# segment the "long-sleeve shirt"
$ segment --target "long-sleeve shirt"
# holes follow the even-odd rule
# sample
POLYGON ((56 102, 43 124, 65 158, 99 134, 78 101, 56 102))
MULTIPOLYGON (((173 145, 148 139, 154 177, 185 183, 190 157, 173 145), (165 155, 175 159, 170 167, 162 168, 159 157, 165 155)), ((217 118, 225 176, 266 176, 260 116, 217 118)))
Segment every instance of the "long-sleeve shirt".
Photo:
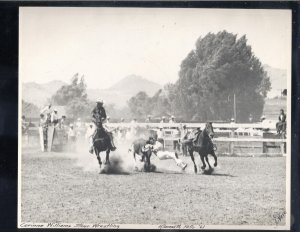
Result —
POLYGON ((187 137, 189 133, 187 129, 182 129, 180 136, 180 138, 181 140, 186 139, 187 139, 187 137))
POLYGON ((107 116, 106 115, 105 109, 103 107, 99 107, 97 106, 93 109, 92 114, 92 118, 95 123, 98 124, 105 120, 107 116))
POLYGON ((163 139, 164 137, 164 132, 160 130, 158 131, 157 132, 157 138, 159 139, 163 139))
POLYGON ((286 115, 284 114, 280 114, 278 119, 279 119, 280 122, 285 122, 286 120, 286 115))
POLYGON ((58 115, 54 112, 52 112, 51 115, 51 123, 57 124, 58 122, 58 115))
POLYGON ((40 124, 39 125, 44 128, 48 127, 47 126, 47 118, 45 117, 40 119, 40 124))

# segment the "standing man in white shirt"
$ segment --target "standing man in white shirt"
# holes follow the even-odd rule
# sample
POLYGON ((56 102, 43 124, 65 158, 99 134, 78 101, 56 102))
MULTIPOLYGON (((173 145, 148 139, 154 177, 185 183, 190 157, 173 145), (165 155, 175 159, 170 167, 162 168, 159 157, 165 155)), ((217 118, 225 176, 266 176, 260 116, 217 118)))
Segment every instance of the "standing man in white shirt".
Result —
POLYGON ((59 121, 58 114, 57 113, 57 109, 54 109, 52 113, 51 114, 51 122, 54 127, 56 127, 58 125, 59 121))
POLYGON ((163 150, 164 148, 164 133, 163 128, 164 127, 160 126, 158 131, 157 132, 157 141, 159 141, 162 145, 163 143, 163 150))
POLYGON ((183 125, 183 126, 180 133, 180 140, 181 148, 183 155, 184 156, 188 156, 187 151, 187 147, 186 143, 190 142, 190 140, 188 140, 188 136, 189 132, 186 126, 187 125, 183 125))
POLYGON ((172 115, 169 121, 170 124, 174 124, 175 122, 175 117, 172 115))

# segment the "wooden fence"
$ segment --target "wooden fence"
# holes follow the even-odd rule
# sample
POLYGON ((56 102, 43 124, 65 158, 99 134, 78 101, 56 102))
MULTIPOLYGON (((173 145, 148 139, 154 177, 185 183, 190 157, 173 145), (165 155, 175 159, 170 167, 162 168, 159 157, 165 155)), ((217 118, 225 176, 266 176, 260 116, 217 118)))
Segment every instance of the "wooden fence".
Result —
MULTIPOLYGON (((251 124, 221 123, 213 123, 216 135, 213 140, 217 147, 218 148, 216 153, 219 155, 238 156, 245 156, 268 155, 272 156, 277 155, 285 155, 286 151, 286 139, 283 139, 274 133, 275 129, 275 125, 272 127, 267 127, 261 123, 251 124)), ((142 127, 154 129, 157 129, 162 126, 166 132, 175 131, 174 128, 182 126, 182 124, 176 123, 177 124, 161 123, 138 123, 134 124, 130 123, 110 123, 109 126, 114 128, 117 127, 129 128, 136 127, 142 127)), ((38 143, 38 129, 36 127, 28 129, 28 138, 24 142, 33 146, 38 143)), ((178 141, 180 135, 176 132, 173 136, 172 133, 165 133, 165 146, 172 149, 174 141, 178 141)), ((187 128, 192 129, 200 127, 201 128, 205 127, 205 123, 185 123, 187 128)), ((85 128, 82 128, 82 134, 85 134, 85 128)))

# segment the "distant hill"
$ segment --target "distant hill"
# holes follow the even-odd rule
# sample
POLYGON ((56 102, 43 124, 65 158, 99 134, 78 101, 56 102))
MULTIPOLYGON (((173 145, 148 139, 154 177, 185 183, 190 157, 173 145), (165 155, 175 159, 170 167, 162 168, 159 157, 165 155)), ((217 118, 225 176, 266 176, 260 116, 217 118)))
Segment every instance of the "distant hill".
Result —
POLYGON ((122 107, 126 105, 127 101, 129 99, 140 91, 144 91, 150 96, 152 96, 162 87, 158 84, 136 75, 127 76, 109 88, 101 90, 97 89, 87 89, 88 95, 91 100, 95 100, 98 98, 102 98, 105 102, 113 104, 118 107, 122 107))
MULTIPOLYGON (((88 98, 92 100, 96 100, 97 98, 101 98, 108 104, 113 104, 119 108, 124 107, 129 99, 140 91, 144 91, 150 96, 152 96, 163 87, 156 83, 137 75, 130 75, 125 77, 115 84, 109 88, 105 89, 87 89, 88 98)), ((64 81, 55 80, 44 84, 39 84, 34 82, 22 83, 23 95, 23 100, 29 103, 33 103, 35 105, 40 108, 46 104, 48 99, 62 86, 66 84, 64 81)), ((275 68, 268 65, 263 66, 270 78, 272 89, 268 94, 268 98, 272 98, 280 95, 280 93, 282 90, 287 88, 287 75, 286 70, 275 68)))
MULTIPOLYGON (((88 98, 92 100, 96 100, 97 98, 101 98, 108 104, 113 104, 119 108, 124 107, 129 99, 140 91, 144 91, 151 96, 162 87, 158 84, 136 75, 131 75, 126 77, 125 77, 115 84, 109 88, 105 89, 87 89, 88 98)), ((62 81, 55 80, 44 84, 40 84, 33 82, 23 83, 22 86, 23 97, 22 100, 35 105, 40 108, 46 104, 48 99, 62 86, 68 84, 62 81)))
POLYGON ((263 65, 264 70, 267 72, 269 77, 270 77, 271 85, 272 88, 268 94, 268 98, 271 98, 282 95, 281 94, 281 90, 282 91, 287 88, 287 70, 276 68, 272 67, 268 65, 263 65))
POLYGON ((134 95, 140 91, 145 91, 147 94, 151 96, 155 94, 161 87, 160 85, 156 83, 136 75, 131 75, 124 78, 112 86, 107 90, 112 91, 114 91, 130 95, 134 95))
POLYGON ((22 100, 27 101, 25 102, 31 103, 37 106, 37 107, 41 107, 45 105, 47 103, 47 99, 48 99, 62 86, 66 84, 66 83, 62 81, 55 80, 47 83, 41 84, 36 83, 34 82, 22 83, 22 100))

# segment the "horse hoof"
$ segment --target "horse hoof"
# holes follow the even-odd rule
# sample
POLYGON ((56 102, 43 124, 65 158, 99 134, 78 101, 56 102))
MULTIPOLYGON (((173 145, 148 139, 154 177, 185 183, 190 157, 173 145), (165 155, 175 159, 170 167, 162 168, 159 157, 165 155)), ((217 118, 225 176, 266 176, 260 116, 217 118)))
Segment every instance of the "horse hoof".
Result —
POLYGON ((203 166, 201 168, 202 170, 206 170, 204 169, 207 167, 203 166))
POLYGON ((217 167, 217 163, 216 164, 215 162, 214 167, 217 167))

